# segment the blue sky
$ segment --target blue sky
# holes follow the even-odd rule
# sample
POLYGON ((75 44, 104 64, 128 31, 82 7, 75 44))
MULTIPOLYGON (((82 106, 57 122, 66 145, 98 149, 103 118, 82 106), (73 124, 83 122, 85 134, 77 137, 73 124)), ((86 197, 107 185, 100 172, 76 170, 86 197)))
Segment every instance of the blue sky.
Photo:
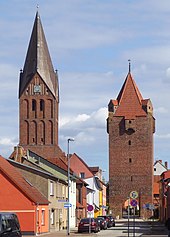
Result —
POLYGON ((90 166, 98 166, 107 171, 104 175, 108 180, 108 136, 106 130, 107 106, 110 99, 115 99, 124 81, 128 71, 128 59, 131 59, 131 66, 132 74, 144 98, 150 98, 154 107, 154 116, 156 120, 156 132, 154 136, 154 158, 169 162, 170 136, 170 125, 169 121, 170 107, 170 32, 170 2, 166 0, 162 1, 148 0, 137 1, 133 0, 109 0, 105 1, 97 0, 41 0, 37 1, 14 0, 12 1, 0 1, 0 33, 1 37, 0 52, 0 78, 1 82, 0 93, 0 154, 8 158, 14 146, 18 144, 18 121, 18 94, 19 72, 23 66, 36 12, 36 5, 39 4, 39 11, 46 37, 54 68, 58 70, 60 87, 60 115, 59 142, 63 151, 67 152, 67 137, 74 137, 75 141, 70 145, 71 153, 76 152, 90 166))

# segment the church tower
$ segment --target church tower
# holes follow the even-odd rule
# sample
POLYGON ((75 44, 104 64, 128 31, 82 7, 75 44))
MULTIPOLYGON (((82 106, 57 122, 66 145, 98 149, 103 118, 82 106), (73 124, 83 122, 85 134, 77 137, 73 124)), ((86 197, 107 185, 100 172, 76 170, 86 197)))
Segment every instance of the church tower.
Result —
POLYGON ((38 11, 36 15, 30 40, 23 70, 20 71, 19 96, 19 145, 26 149, 29 149, 41 156, 48 158, 56 157, 59 150, 58 143, 58 118, 59 96, 59 89, 57 72, 54 71, 48 48, 43 29, 38 11))
POLYGON ((152 203, 153 179, 153 134, 155 131, 155 120, 153 116, 153 108, 150 99, 143 99, 143 98, 135 82, 132 77, 130 70, 130 64, 129 67, 129 71, 124 83, 116 99, 109 101, 108 108, 107 131, 109 135, 109 198, 110 208, 115 216, 119 215, 121 217, 124 206, 133 190, 135 192, 139 210, 139 214, 143 216, 144 210, 144 204, 152 203))

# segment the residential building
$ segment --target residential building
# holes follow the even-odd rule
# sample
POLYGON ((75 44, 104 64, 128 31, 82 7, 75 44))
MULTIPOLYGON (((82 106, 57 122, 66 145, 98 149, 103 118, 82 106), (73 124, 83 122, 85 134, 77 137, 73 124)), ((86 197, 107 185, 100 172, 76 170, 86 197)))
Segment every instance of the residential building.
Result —
MULTIPOLYGON (((130 69, 130 63, 129 66, 129 71, 122 87, 116 99, 109 101, 108 108, 107 131, 109 135, 109 196, 110 209, 113 215, 120 217, 122 216, 122 208, 132 191, 136 191, 138 194, 138 202, 140 210, 140 213, 143 217, 144 213, 143 205, 147 203, 153 203, 153 134, 155 131, 155 120, 153 116, 153 107, 150 99, 143 99, 143 98, 132 76, 130 69)), ((148 213, 148 215, 152 215, 152 213, 148 213)))
POLYGON ((89 167, 93 174, 99 178, 100 186, 101 186, 101 190, 99 192, 99 208, 100 208, 97 214, 98 215, 106 215, 107 209, 108 211, 108 206, 106 204, 106 183, 105 185, 104 180, 102 176, 102 169, 101 169, 97 166, 95 167, 89 167))
MULTIPOLYGON (((25 177, 26 177, 47 197, 50 202, 49 208, 50 222, 50 231, 60 230, 67 228, 67 210, 63 205, 68 202, 68 185, 67 166, 63 160, 58 158, 48 159, 48 160, 42 157, 31 151, 27 150, 26 155, 21 158, 17 158, 14 153, 12 157, 17 161, 20 160, 22 164, 26 165, 27 168, 20 167, 21 171, 25 177), (30 169, 27 167, 35 168, 39 170, 39 172, 30 169), (45 178, 43 177, 45 173, 45 178)), ((75 217, 76 209, 76 180, 71 171, 70 180, 70 202, 72 205, 70 208, 70 227, 75 227, 76 221, 76 215, 75 217)), ((18 146, 18 153, 22 155, 21 149, 23 148, 18 146)), ((19 163, 17 166, 18 161, 15 166, 19 167, 19 163)))
POLYGON ((170 184, 170 170, 168 170, 166 171, 161 174, 160 185, 160 197, 159 195, 160 201, 160 219, 163 223, 164 222, 169 218, 170 218, 170 188, 169 190, 170 184))
POLYGON ((0 202, 0 210, 3 212, 14 212, 17 214, 21 226, 21 230, 23 234, 38 234, 45 233, 49 231, 49 206, 48 208, 49 203, 48 199, 34 187, 30 181, 24 177, 22 175, 18 170, 14 167, 4 158, 0 155, 0 180, 1 186, 0 197, 1 195, 0 202))
POLYGON ((73 171, 82 179, 88 184, 87 189, 87 206, 90 205, 94 206, 92 211, 88 211, 87 216, 93 217, 97 217, 99 214, 100 206, 99 208, 100 202, 100 196, 99 192, 103 189, 102 188, 99 178, 93 174, 93 173, 86 163, 76 154, 74 153, 70 158, 70 166, 73 171))
POLYGON ((168 169, 168 163, 166 162, 163 164, 162 160, 156 160, 154 163, 154 180, 153 195, 153 199, 154 209, 155 207, 154 212, 154 216, 157 218, 159 218, 160 204, 160 182, 162 173, 167 171, 168 169))
POLYGON ((76 226, 78 226, 80 220, 83 218, 87 217, 87 197, 86 199, 87 193, 87 189, 88 185, 83 179, 79 178, 77 178, 76 185, 76 226))

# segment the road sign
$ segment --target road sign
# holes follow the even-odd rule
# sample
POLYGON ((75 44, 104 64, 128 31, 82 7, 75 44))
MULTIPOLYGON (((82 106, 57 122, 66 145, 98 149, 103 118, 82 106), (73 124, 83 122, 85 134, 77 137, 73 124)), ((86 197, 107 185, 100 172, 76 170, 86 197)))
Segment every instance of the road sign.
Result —
POLYGON ((130 203, 132 207, 136 207, 137 205, 138 204, 136 199, 132 199, 130 203))
POLYGON ((138 198, 138 192, 137 191, 134 191, 130 192, 130 196, 133 200, 134 199, 138 198))
POLYGON ((58 202, 64 202, 65 203, 69 201, 63 199, 59 199, 58 202))
POLYGON ((88 205, 87 208, 88 211, 93 211, 93 205, 88 205))
POLYGON ((71 203, 64 203, 64 208, 68 208, 73 206, 72 205, 71 203))

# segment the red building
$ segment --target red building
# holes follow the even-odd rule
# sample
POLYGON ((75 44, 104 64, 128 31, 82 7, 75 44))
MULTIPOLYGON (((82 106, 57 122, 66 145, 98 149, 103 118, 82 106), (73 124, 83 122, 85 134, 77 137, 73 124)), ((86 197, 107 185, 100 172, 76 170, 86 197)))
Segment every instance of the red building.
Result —
POLYGON ((22 234, 31 234, 44 233, 48 232, 49 228, 48 200, 25 178, 21 174, 17 169, 10 164, 6 159, 0 156, 0 181, 1 185, 0 194, 0 210, 4 212, 15 212, 18 216, 21 227, 22 234))
POLYGON ((117 100, 110 100, 108 108, 107 131, 109 135, 109 196, 110 209, 115 216, 122 216, 122 209, 132 190, 139 193, 138 203, 141 215, 143 215, 144 211, 141 207, 148 203, 153 203, 152 193, 153 195, 153 134, 155 131, 155 121, 153 117, 153 108, 150 99, 143 99, 143 98, 135 82, 132 77, 130 70, 130 64, 129 67, 129 71, 124 83, 116 99, 117 100))
POLYGON ((51 158, 58 157, 63 155, 61 150, 58 145, 58 116, 59 94, 58 76, 53 67, 45 36, 42 25, 39 13, 37 12, 35 19, 31 36, 23 69, 20 71, 19 94, 19 144, 26 150, 28 149, 43 157, 47 158, 51 158))
POLYGON ((160 185, 160 220, 164 222, 169 218, 170 218, 170 185, 169 187, 170 183, 170 170, 163 172, 161 176, 160 183, 159 181, 160 185))

